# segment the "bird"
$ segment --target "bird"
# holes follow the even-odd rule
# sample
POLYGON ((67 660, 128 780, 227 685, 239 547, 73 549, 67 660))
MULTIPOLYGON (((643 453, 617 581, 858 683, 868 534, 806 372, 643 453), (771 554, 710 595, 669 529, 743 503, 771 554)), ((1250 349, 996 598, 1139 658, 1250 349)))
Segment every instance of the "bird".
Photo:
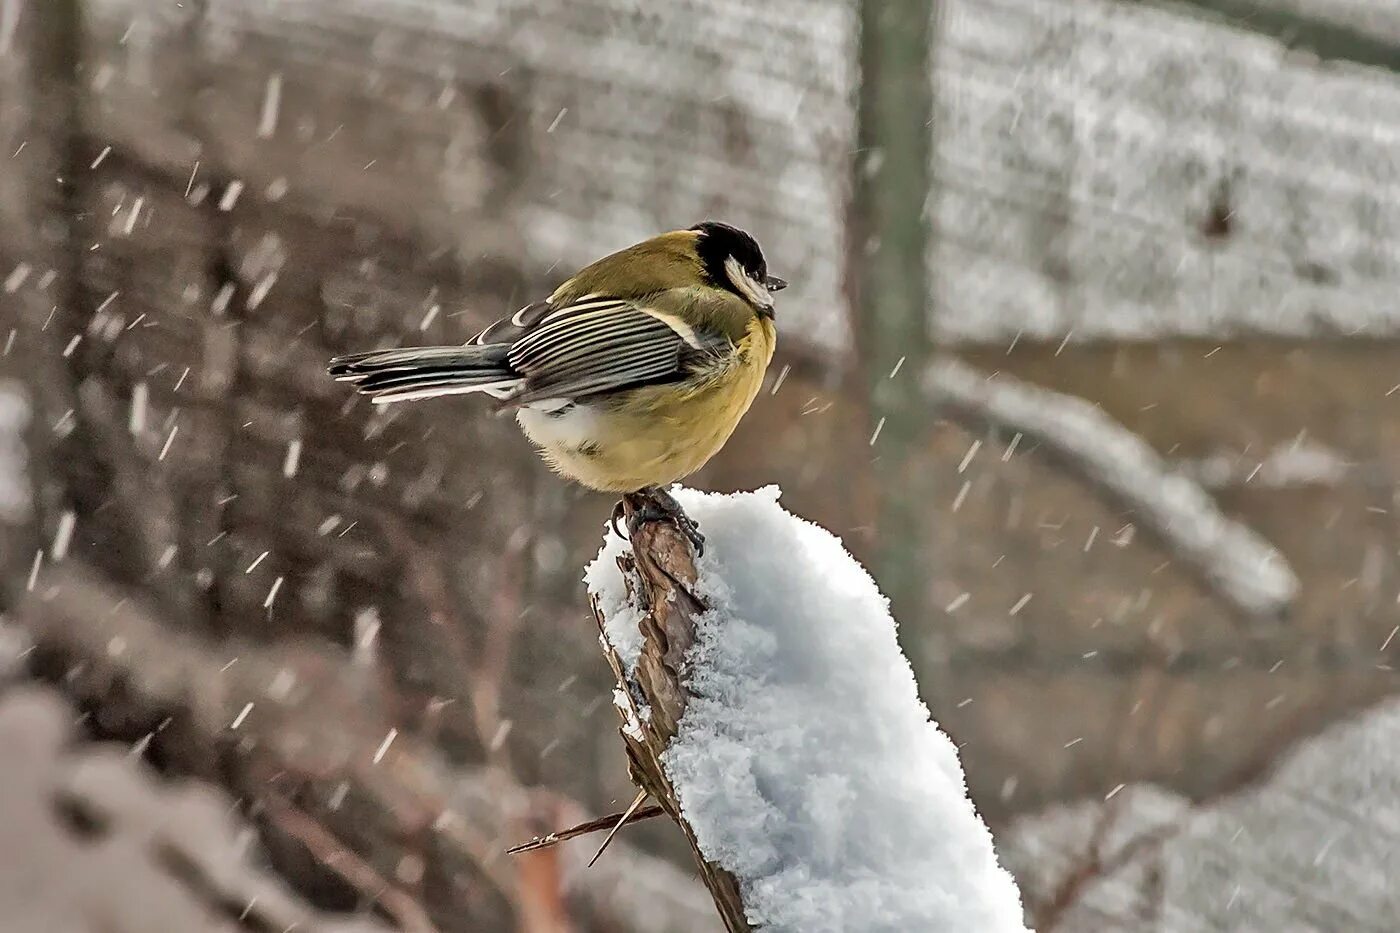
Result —
POLYGON ((704 537, 667 488, 698 470, 724 446, 757 395, 776 346, 774 297, 788 282, 770 273, 761 247, 749 232, 711 219, 685 229, 666 232, 606 256, 579 270, 547 297, 489 325, 465 345, 382 349, 336 357, 328 365, 329 374, 380 404, 477 393, 490 397, 499 411, 513 412, 519 426, 555 472, 588 488, 622 495, 611 520, 627 517, 630 533, 645 522, 672 521, 703 554, 704 537))

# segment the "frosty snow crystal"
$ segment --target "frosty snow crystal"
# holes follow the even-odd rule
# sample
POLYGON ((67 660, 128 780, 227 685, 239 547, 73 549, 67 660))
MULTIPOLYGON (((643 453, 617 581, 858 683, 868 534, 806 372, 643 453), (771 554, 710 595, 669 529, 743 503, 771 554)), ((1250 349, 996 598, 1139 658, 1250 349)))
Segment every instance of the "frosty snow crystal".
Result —
MULTIPOLYGON (((990 933, 1025 930, 1016 884, 996 862, 990 835, 969 801, 955 746, 930 718, 895 636, 895 623, 874 582, 832 534, 781 509, 775 487, 752 493, 714 495, 678 489, 677 498, 708 536, 705 554, 699 560, 699 591, 712 607, 700 621, 688 672, 692 698, 664 762, 704 854, 739 878, 751 922, 773 933, 936 931, 990 933)), ((637 610, 629 605, 616 559, 629 545, 611 532, 585 579, 608 619, 607 636, 629 669, 640 653, 637 610)))

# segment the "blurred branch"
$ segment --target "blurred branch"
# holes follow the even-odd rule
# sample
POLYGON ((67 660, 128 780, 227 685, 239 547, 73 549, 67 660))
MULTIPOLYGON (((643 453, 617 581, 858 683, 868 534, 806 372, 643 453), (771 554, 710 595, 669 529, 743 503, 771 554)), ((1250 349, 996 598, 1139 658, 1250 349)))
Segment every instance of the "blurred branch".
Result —
POLYGON ((1192 929, 1293 930, 1304 916, 1317 929, 1382 932, 1395 929, 1396 832, 1390 815, 1400 766, 1394 750, 1400 729, 1400 707, 1393 699, 1307 739, 1273 761, 1257 782, 1197 803, 1148 783, 1122 786, 1107 800, 1092 799, 1053 805, 1039 813, 1023 816, 1001 836, 1003 857, 1040 896, 1031 904, 1040 931, 1192 929))
MULTIPOLYGON (((91 5, 77 0, 52 0, 44 3, 10 3, 0 15, 12 31, 0 70, 0 97, 8 104, 0 118, 0 142, 13 154, 0 169, 0 264, 13 257, 32 273, 8 283, 0 299, 16 326, 5 335, 0 375, 14 370, 26 385, 35 414, 26 441, 33 466, 36 517, 22 539, 26 549, 43 545, 60 521, 76 519, 83 532, 73 539, 74 550, 129 582, 150 587, 168 613, 195 623, 207 618, 207 605, 196 588, 175 574, 161 572, 165 550, 180 541, 180 517, 167 477, 153 468, 154 455, 145 457, 120 413, 110 374, 97 375, 89 361, 110 352, 110 340, 100 339, 101 308, 90 292, 97 260, 90 258, 99 231, 84 119, 91 111, 91 87, 83 78, 91 5)), ((0 587, 14 589, 13 551, 20 545, 0 542, 0 561, 8 571, 0 587)))
POLYGON ((1255 531, 1225 515, 1208 493, 1194 481, 1173 471, 1146 442, 1085 400, 1022 383, 1006 375, 989 376, 953 358, 943 358, 931 366, 924 375, 924 386, 934 400, 981 422, 1016 431, 1037 442, 1089 480, 1132 508, 1134 516, 1160 537, 1176 553, 1189 561, 1219 595, 1244 612, 1263 616, 1284 611, 1295 598, 1299 584, 1285 557, 1255 531))
POLYGON ((1283 489, 1313 486, 1334 489, 1351 480, 1372 487, 1389 489, 1391 485, 1384 465, 1378 462, 1364 463, 1353 462, 1331 448, 1308 441, 1300 434, 1291 442, 1278 445, 1260 455, 1249 456, 1247 451, 1220 451, 1198 459, 1176 460, 1175 469, 1200 483, 1205 488, 1215 490, 1239 488, 1248 485, 1270 489, 1283 489))
POLYGON ((168 484, 141 454, 129 432, 125 430, 110 391, 97 378, 88 378, 78 386, 77 399, 84 426, 89 430, 94 447, 108 472, 110 493, 120 515, 120 526, 126 530, 136 553, 129 555, 135 570, 133 575, 160 598, 166 611, 195 623, 207 624, 207 606, 196 598, 196 590, 185 580, 173 574, 161 573, 162 553, 168 545, 181 539, 179 513, 168 484))
MULTIPOLYGON (((402 518, 387 510, 375 511, 376 524, 384 540, 388 542, 402 567, 411 590, 427 610, 434 631, 441 637, 454 668, 464 673, 468 683, 474 681, 476 664, 471 646, 467 642, 467 633, 473 628, 458 608, 445 567, 437 552, 420 543, 402 518)), ((484 749, 489 738, 480 728, 480 715, 473 717, 478 730, 478 740, 484 749)))
MULTIPOLYGON (((506 921, 505 905, 518 884, 504 851, 520 813, 579 814, 581 807, 556 795, 526 789, 498 769, 454 769, 416 738, 398 734, 386 714, 393 704, 376 678, 355 667, 334 645, 286 642, 272 649, 232 641, 218 649, 164 619, 72 560, 44 568, 36 587, 13 618, 35 641, 34 663, 81 701, 99 703, 103 728, 127 735, 148 734, 163 760, 203 775, 224 777, 253 802, 273 791, 297 806, 383 877, 395 877, 406 861, 423 860, 422 871, 455 883, 436 887, 423 907, 444 930, 477 929, 506 921)), ((684 933, 703 928, 712 914, 706 900, 680 870, 625 846, 614 846, 606 861, 582 877, 584 856, 559 849, 565 898, 574 916, 597 927, 652 933, 684 933)))
MULTIPOLYGON (((444 638, 452 657, 453 681, 467 685, 465 691, 478 743, 491 767, 514 778, 515 773, 506 739, 511 724, 501 716, 502 696, 509 674, 509 659, 523 623, 522 596, 525 554, 530 538, 522 525, 499 553, 491 619, 484 625, 469 626, 440 552, 423 546, 399 517, 387 513, 378 517, 380 527, 397 552, 414 593, 427 608, 435 636, 444 638), (484 631, 484 643, 474 650, 466 636, 474 628, 484 631)), ((501 865, 499 884, 512 889, 523 933, 555 933, 566 929, 558 872, 529 870, 533 866, 501 865)), ((523 832, 523 821, 529 814, 521 807, 502 813, 513 837, 523 832)), ((432 740, 443 707, 429 705, 427 739, 432 740)))
POLYGON ((260 802, 269 818, 283 831, 304 845, 320 863, 345 880, 365 897, 368 902, 381 904, 406 933, 438 933, 437 929, 416 900, 388 882, 371 866, 342 844, 320 823, 273 792, 264 796, 260 802))
POLYGON ((63 193, 53 182, 69 175, 77 80, 72 47, 76 5, 72 0, 56 0, 42 4, 9 4, 0 9, 6 40, 0 65, 0 144, 11 155, 0 164, 0 266, 25 270, 25 280, 42 269, 61 270, 48 291, 26 286, 12 277, 0 291, 0 340, 6 341, 0 357, 0 378, 15 380, 24 388, 29 414, 23 433, 33 497, 31 514, 0 529, 0 601, 19 599, 30 567, 69 501, 67 487, 89 462, 86 436, 74 423, 76 403, 59 329, 49 325, 70 296, 76 259, 68 241, 72 221, 62 211, 63 193))
POLYGON ((75 741, 78 712, 53 691, 27 684, 0 692, 0 744, 7 752, 0 764, 0 842, 12 863, 0 891, 0 909, 7 928, 17 930, 61 930, 77 933, 183 933, 196 930, 296 930, 308 933, 387 933, 386 925, 367 914, 353 917, 330 915, 313 908, 266 867, 257 850, 248 846, 248 826, 225 795, 199 783, 166 781, 123 748, 75 741))
POLYGON ((501 716, 502 696, 510 674, 509 663, 525 615, 523 592, 526 582, 526 565, 531 535, 527 525, 521 525, 514 531, 500 552, 492 609, 494 619, 485 628, 485 639, 478 662, 473 668, 471 690, 472 704, 489 762, 503 770, 512 771, 508 746, 505 740, 510 723, 501 716))
POLYGON ((424 604, 436 632, 440 634, 452 656, 453 668, 468 687, 465 698, 469 703, 478 741, 492 765, 510 773, 513 769, 502 737, 507 724, 500 714, 502 696, 509 674, 509 661, 522 628, 525 561, 531 535, 522 526, 500 549, 490 624, 471 624, 462 612, 440 552, 421 544, 400 517, 384 511, 376 516, 378 526, 399 557, 414 595, 424 604), (467 642, 467 633, 475 629, 484 631, 484 643, 475 648, 467 642))
MULTIPOLYGON (((1023 434, 1093 486, 1134 509, 1134 516, 1176 553, 1184 557, 1221 598, 1250 615, 1268 615, 1286 610, 1296 597, 1299 583, 1285 556, 1258 533, 1224 514, 1206 488, 1244 479, 1226 470, 1225 479, 1214 479, 1217 463, 1172 465, 1153 450, 1142 438, 1084 399, 1025 383, 1003 373, 984 373, 950 355, 938 356, 925 367, 922 390, 924 400, 944 407, 950 417, 967 426, 990 426, 1023 434)), ((1324 449, 1298 445, 1273 451, 1260 464, 1254 482, 1265 486, 1302 482, 1328 483, 1352 467, 1324 449)), ((814 379, 822 364, 820 352, 800 341, 787 340, 783 352, 796 375, 814 379)))
POLYGON ((1182 831, 1186 813, 1181 820, 1164 822, 1146 829, 1129 829, 1124 840, 1125 826, 1131 826, 1130 817, 1124 815, 1130 798, 1120 796, 1103 802, 1101 811, 1094 816, 1092 830, 1084 848, 1052 890, 1046 903, 1033 907, 1038 933, 1050 933, 1060 929, 1069 914, 1085 897, 1086 891, 1094 884, 1117 875, 1136 860, 1164 845, 1171 837, 1182 831))

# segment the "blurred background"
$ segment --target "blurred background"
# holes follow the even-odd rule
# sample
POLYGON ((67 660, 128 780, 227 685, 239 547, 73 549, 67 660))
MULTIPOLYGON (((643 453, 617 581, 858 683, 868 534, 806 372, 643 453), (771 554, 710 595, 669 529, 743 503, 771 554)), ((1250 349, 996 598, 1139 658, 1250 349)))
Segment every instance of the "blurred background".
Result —
POLYGON ((511 424, 460 398, 375 409, 323 376, 331 354, 415 343, 459 343, 608 250, 710 217, 745 226, 792 285, 779 299, 779 357, 740 432, 693 484, 720 491, 779 484, 786 507, 838 533, 890 594, 926 703, 961 747, 971 793, 1022 885, 1039 930, 1394 929, 1400 922, 1400 757, 1393 660, 1400 651, 1400 499, 1400 5, 1390 0, 814 0, 646 3, 634 0, 0 0, 0 779, 1 903, 17 930, 703 931, 719 925, 673 826, 635 826, 589 871, 589 840, 514 859, 505 846, 624 806, 631 797, 606 668, 580 581, 613 503, 552 478, 511 424))

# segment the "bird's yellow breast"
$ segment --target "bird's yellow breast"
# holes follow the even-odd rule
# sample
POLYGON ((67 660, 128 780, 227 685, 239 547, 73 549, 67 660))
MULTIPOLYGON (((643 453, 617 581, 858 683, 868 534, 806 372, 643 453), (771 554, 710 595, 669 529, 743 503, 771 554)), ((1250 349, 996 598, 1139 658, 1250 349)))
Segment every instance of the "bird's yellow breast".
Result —
POLYGON ((558 472, 592 489, 629 493, 651 485, 666 486, 698 470, 722 448, 757 395, 775 348, 776 333, 769 319, 754 317, 734 348, 681 382, 623 391, 580 405, 551 425, 552 414, 523 410, 517 415, 522 427, 558 472))

